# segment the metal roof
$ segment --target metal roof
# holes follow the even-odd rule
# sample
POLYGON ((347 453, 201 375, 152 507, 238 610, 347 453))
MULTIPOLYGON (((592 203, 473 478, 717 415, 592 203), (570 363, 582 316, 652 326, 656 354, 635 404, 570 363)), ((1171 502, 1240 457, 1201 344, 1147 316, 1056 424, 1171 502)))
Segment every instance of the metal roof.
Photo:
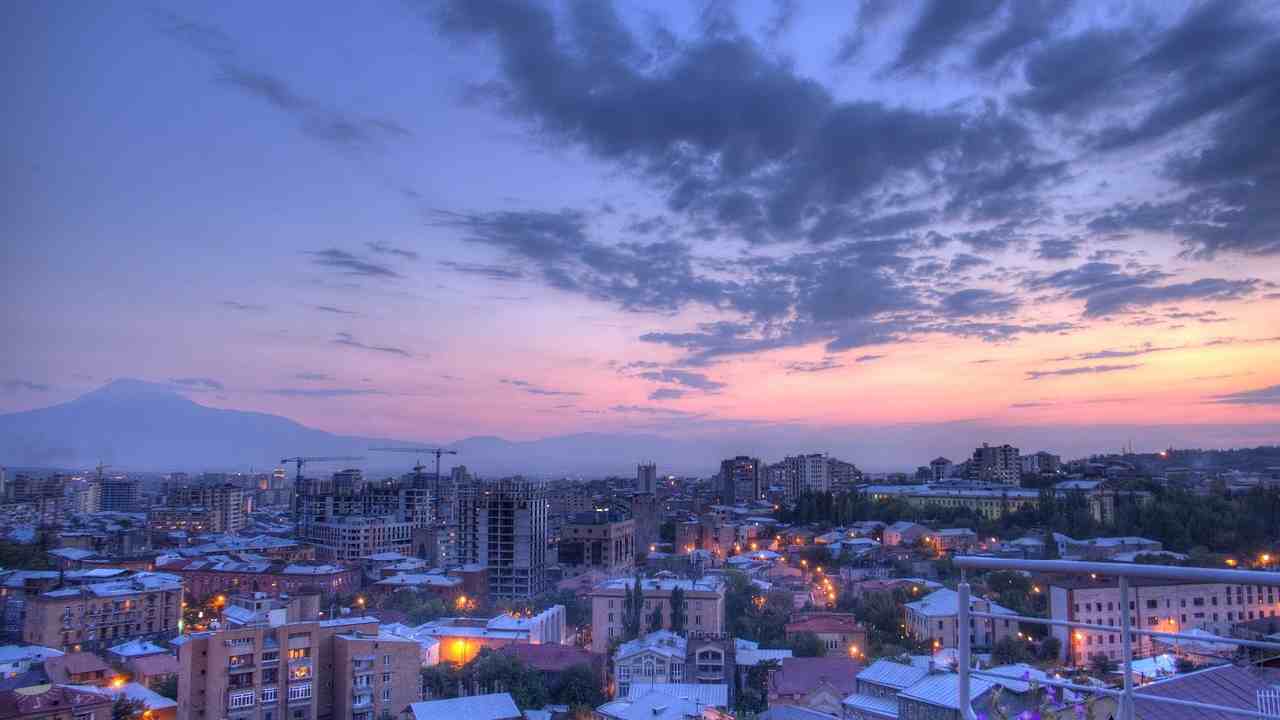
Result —
POLYGON ((925 677, 929 672, 925 669, 888 660, 881 659, 874 662, 857 675, 858 680, 899 689, 905 688, 925 677))
POLYGON ((637 700, 653 692, 664 694, 679 699, 689 700, 704 706, 710 706, 724 708, 728 708, 728 686, 724 684, 668 683, 632 683, 628 689, 627 700, 637 700))
POLYGON ((416 720, 441 720, 445 718, 465 718, 469 720, 508 720, 521 718, 522 714, 509 693, 490 694, 413 703, 409 706, 416 720))
MULTIPOLYGON (((898 697, 950 709, 960 709, 958 698, 959 694, 959 675, 951 673, 934 673, 898 693, 898 697)), ((975 677, 970 677, 970 697, 971 701, 980 697, 994 686, 994 683, 975 677)))

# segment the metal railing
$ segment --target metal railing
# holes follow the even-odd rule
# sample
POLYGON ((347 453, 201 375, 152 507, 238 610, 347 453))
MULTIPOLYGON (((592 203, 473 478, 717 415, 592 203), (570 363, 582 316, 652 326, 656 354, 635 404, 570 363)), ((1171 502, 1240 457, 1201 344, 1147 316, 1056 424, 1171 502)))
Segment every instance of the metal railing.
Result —
MULTIPOLYGON (((970 570, 1001 570, 1039 572, 1049 574, 1117 578, 1122 639, 1123 683, 1119 690, 1048 679, 1040 680, 1041 685, 1113 697, 1118 701, 1116 720, 1134 720, 1133 637, 1168 638, 1280 651, 1280 643, 1255 641, 1226 637, 1207 637, 1182 633, 1134 628, 1130 613, 1140 614, 1137 603, 1130 609, 1130 579, 1135 578, 1174 581, 1280 587, 1280 572, 1272 572, 1058 560, 1022 560, 972 556, 956 556, 953 563, 962 571, 957 590, 957 645, 958 697, 961 715, 964 720, 975 720, 972 705, 970 677, 975 676, 999 680, 1008 678, 972 668, 969 626, 972 618, 1000 619, 1068 628, 1115 632, 1117 627, 1081 622, 975 611, 970 608, 971 598, 966 572, 970 570)), ((1278 716, 1263 708, 1247 709, 1166 697, 1144 693, 1137 697, 1144 701, 1272 720, 1278 716)))

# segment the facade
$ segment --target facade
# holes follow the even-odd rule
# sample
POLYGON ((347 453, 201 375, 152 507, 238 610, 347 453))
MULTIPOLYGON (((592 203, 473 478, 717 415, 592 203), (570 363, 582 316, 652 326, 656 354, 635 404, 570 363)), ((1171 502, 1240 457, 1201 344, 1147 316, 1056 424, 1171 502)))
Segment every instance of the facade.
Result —
POLYGON ((938 457, 931 461, 929 467, 933 483, 942 481, 949 476, 953 467, 953 463, 946 457, 938 457))
POLYGON ((722 460, 719 478, 719 494, 722 504, 731 505, 741 502, 753 502, 764 497, 766 486, 763 465, 759 458, 753 458, 746 456, 738 456, 734 458, 722 460))
POLYGON ((451 662, 461 665, 470 661, 484 648, 502 648, 514 645, 563 644, 567 641, 566 612, 563 605, 555 605, 536 615, 525 617, 502 614, 489 619, 475 618, 445 618, 427 623, 415 630, 415 637, 435 639, 439 644, 439 660, 451 662))
POLYGON ((825 613, 817 612, 793 616, 791 620, 785 627, 786 638, 790 642, 803 633, 814 633, 828 656, 839 656, 860 657, 867 651, 867 632, 865 627, 856 621, 854 615, 842 613, 825 613))
POLYGON ((177 632, 183 596, 182 581, 178 576, 162 573, 138 573, 129 578, 49 591, 26 598, 22 637, 24 642, 68 651, 103 650, 131 639, 167 639, 177 632))
POLYGON ((221 482, 169 487, 165 500, 165 507, 150 510, 149 521, 154 525, 161 525, 160 529, 180 529, 199 532, 237 533, 247 525, 246 505, 249 495, 248 491, 230 483, 221 482), (182 527, 164 527, 165 523, 173 524, 180 521, 191 525, 182 527))
POLYGON ((656 463, 642 463, 637 466, 637 484, 636 488, 637 492, 653 494, 656 493, 657 485, 656 463))
POLYGON ((927 527, 907 521, 898 521, 884 528, 882 537, 884 546, 912 545, 921 539, 927 537, 930 531, 927 527))
POLYGON ((971 480, 1017 486, 1020 482, 1022 468, 1019 455, 1019 449, 1007 444, 993 447, 985 443, 980 447, 975 449, 969 469, 971 480))
POLYGON ((139 490, 138 481, 123 476, 118 477, 103 477, 96 482, 100 485, 99 510, 109 512, 133 512, 139 510, 139 490))
POLYGON ((548 589, 546 570, 549 535, 546 490, 542 483, 516 478, 491 482, 473 481, 458 489, 458 555, 461 563, 488 566, 490 596, 494 599, 521 599, 533 597, 548 589))
POLYGON ((977 545, 977 536, 975 532, 966 528, 947 528, 931 533, 929 537, 936 550, 940 552, 949 551, 961 551, 977 545))
POLYGON ((400 552, 406 554, 418 554, 427 550, 428 538, 435 526, 435 511, 430 477, 418 474, 397 480, 365 483, 359 470, 345 470, 334 474, 330 481, 304 478, 299 481, 294 507, 299 540, 316 546, 318 557, 325 560, 350 561, 381 552, 400 552))
POLYGON ((636 521, 613 512, 580 513, 562 528, 559 545, 558 560, 571 575, 592 570, 600 570, 612 575, 634 568, 636 547, 635 543, 636 521))
MULTIPOLYGON (((725 587, 718 577, 708 577, 698 580, 663 578, 645 578, 640 581, 644 600, 642 619, 645 623, 655 607, 662 607, 663 627, 671 626, 671 592, 678 587, 684 592, 686 628, 687 632, 718 635, 724 632, 725 587)), ((612 639, 623 635, 623 610, 627 588, 634 586, 635 578, 618 578, 603 582, 592 590, 590 595, 592 611, 592 652, 606 652, 612 639)))
MULTIPOLYGON (((919 600, 905 605, 905 623, 908 634, 915 640, 931 644, 936 649, 958 647, 958 595, 955 591, 945 588, 936 591, 919 600)), ((1018 629, 1017 621, 971 617, 969 630, 971 647, 980 648, 990 648, 1003 639, 1016 636, 1018 629)), ((973 611, 1007 615, 1015 615, 1014 611, 982 598, 970 597, 970 606, 973 611)))
POLYGON ((783 478, 785 489, 785 496, 788 501, 793 501, 804 493, 824 493, 830 490, 831 484, 828 459, 826 455, 821 453, 786 457, 783 461, 783 478))
POLYGON ((687 649, 687 642, 685 638, 670 631, 660 630, 620 645, 614 656, 614 680, 618 697, 627 697, 632 684, 677 683, 686 683, 685 669, 687 649))
POLYGON ((179 673, 178 692, 183 701, 177 715, 179 720, 373 720, 387 715, 396 717, 420 696, 420 648, 416 640, 380 633, 376 619, 350 618, 317 621, 314 606, 301 613, 283 617, 269 612, 262 622, 184 636, 178 646, 179 673))
POLYGON ((854 464, 834 458, 828 458, 828 473, 831 487, 848 489, 862 481, 863 474, 854 464))
MULTIPOLYGON (((1232 624, 1258 619, 1280 617, 1280 589, 1268 586, 1145 580, 1133 577, 1130 581, 1130 621, 1135 628, 1168 632, 1185 632, 1195 629, 1227 635, 1232 624)), ((1086 663, 1090 655, 1103 654, 1112 659, 1120 659, 1122 614, 1118 584, 1114 578, 1070 577, 1048 582, 1050 617, 1056 620, 1068 620, 1115 627, 1114 631, 1105 631, 1052 627, 1051 632, 1061 643, 1061 659, 1078 664, 1086 663)), ((1161 651, 1148 635, 1135 635, 1132 642, 1134 657, 1146 657, 1161 651)))
POLYGON ((1054 474, 1060 471, 1062 463, 1061 457, 1042 450, 1033 454, 1021 456, 1021 469, 1024 474, 1054 474))
MULTIPOLYGON (((1000 519, 1004 514, 1026 508, 1038 508, 1041 492, 1002 484, 964 482, 958 483, 947 482, 927 485, 868 485, 862 491, 874 500, 899 499, 914 507, 923 508, 934 506, 945 508, 965 507, 991 520, 1000 519)), ((1100 523, 1114 522, 1117 502, 1121 497, 1142 503, 1150 502, 1151 494, 1142 492, 1116 492, 1096 486, 1089 489, 1056 486, 1054 491, 1060 499, 1072 492, 1083 492, 1092 517, 1100 523)))
POLYGON ((348 593, 360 588, 360 573, 356 568, 331 564, 309 564, 274 561, 247 562, 198 558, 177 560, 162 565, 159 569, 180 577, 189 597, 199 599, 218 593, 267 592, 272 594, 295 593, 310 589, 335 593, 348 593))
POLYGON ((655 545, 659 537, 659 512, 656 494, 637 493, 630 498, 630 511, 635 524, 635 543, 640 553, 646 553, 657 549, 655 545))

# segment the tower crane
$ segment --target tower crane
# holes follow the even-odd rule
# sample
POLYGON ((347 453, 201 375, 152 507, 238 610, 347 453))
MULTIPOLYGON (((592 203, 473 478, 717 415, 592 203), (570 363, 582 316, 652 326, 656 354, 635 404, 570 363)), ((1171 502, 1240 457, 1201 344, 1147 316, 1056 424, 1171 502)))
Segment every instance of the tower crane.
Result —
POLYGON ((296 463, 296 480, 299 481, 303 478, 301 474, 304 465, 309 462, 324 462, 355 461, 364 460, 364 456, 300 456, 296 457, 283 458, 280 463, 296 463))
MULTIPOLYGON (((376 447, 370 449, 371 451, 388 452, 413 453, 418 455, 429 454, 434 455, 435 459, 435 479, 438 484, 440 481, 440 463, 442 455, 457 455, 459 451, 439 448, 388 447, 376 447)), ((419 472, 422 468, 419 462, 414 468, 415 472, 419 472)))

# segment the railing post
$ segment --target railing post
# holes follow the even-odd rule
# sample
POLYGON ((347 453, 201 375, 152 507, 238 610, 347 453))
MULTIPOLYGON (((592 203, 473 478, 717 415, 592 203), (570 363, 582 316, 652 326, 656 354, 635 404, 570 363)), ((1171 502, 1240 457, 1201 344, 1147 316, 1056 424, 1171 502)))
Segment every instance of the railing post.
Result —
POLYGON ((957 621, 958 687, 958 701, 962 720, 973 720, 970 696, 970 664, 971 660, 970 637, 970 587, 966 578, 962 576, 961 581, 957 587, 958 606, 957 621))
MULTIPOLYGON (((1125 576, 1119 576, 1119 591, 1122 614, 1122 655, 1124 664, 1123 683, 1123 693, 1120 710, 1120 720, 1133 720, 1134 714, 1134 706, 1132 668, 1133 657, 1131 633, 1132 625, 1130 611, 1130 595, 1129 578, 1125 576)), ((1132 612, 1137 613, 1138 609, 1136 599, 1132 612)))

